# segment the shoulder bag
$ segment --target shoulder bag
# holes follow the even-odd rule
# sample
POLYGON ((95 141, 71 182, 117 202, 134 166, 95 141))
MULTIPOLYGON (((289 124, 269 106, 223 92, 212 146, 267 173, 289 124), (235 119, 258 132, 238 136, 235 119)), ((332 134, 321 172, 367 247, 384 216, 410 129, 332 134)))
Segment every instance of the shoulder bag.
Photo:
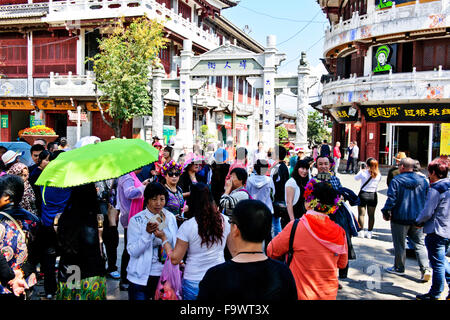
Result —
POLYGON ((362 186, 359 193, 358 194, 358 198, 360 198, 360 200, 369 201, 373 201, 375 197, 376 192, 367 192, 363 191, 363 188, 369 183, 372 178, 372 176, 369 177, 369 178, 362 186))
POLYGON ((289 242, 289 248, 288 252, 286 256, 286 264, 289 266, 292 260, 293 256, 293 245, 295 234, 299 220, 300 219, 295 219, 291 230, 289 242))

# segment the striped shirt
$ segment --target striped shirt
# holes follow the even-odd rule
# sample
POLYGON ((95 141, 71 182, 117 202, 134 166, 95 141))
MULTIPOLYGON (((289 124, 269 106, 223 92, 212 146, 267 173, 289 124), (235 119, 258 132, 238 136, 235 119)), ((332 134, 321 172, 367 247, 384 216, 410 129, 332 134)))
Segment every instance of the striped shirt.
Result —
POLYGON ((220 206, 223 210, 223 214, 230 216, 233 210, 239 201, 245 200, 249 199, 249 195, 247 191, 245 191, 244 186, 240 188, 232 191, 229 195, 225 194, 222 195, 220 199, 220 206))

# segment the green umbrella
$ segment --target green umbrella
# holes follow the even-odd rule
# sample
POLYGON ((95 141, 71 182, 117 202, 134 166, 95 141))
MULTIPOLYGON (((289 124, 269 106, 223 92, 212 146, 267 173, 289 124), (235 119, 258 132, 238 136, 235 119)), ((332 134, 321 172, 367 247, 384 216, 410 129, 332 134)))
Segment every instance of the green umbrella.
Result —
POLYGON ((51 161, 43 171, 36 182, 36 185, 63 188, 67 188, 100 181, 119 177, 158 160, 158 150, 145 141, 138 139, 115 139, 94 144, 86 145, 80 148, 61 153, 55 160, 51 161))

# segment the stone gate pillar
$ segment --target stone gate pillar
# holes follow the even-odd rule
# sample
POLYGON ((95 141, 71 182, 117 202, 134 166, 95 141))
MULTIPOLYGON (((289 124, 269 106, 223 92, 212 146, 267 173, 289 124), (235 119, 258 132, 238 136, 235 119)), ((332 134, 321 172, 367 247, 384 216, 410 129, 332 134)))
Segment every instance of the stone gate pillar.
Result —
POLYGON ((275 101, 274 97, 275 91, 276 59, 277 48, 276 50, 276 37, 272 35, 267 37, 267 47, 264 54, 265 56, 265 61, 263 77, 263 106, 262 110, 263 114, 263 120, 262 133, 264 145, 266 151, 270 148, 274 148, 278 142, 275 136, 275 101))
POLYGON ((160 68, 154 68, 152 71, 152 79, 153 77, 152 86, 152 137, 156 135, 161 139, 163 139, 163 131, 164 109, 164 103, 162 95, 162 80, 165 76, 164 69, 160 68))
POLYGON ((306 53, 302 51, 302 56, 298 68, 298 82, 297 109, 296 130, 296 134, 295 147, 303 147, 307 152, 308 146, 307 134, 308 124, 307 120, 308 118, 308 107, 309 103, 308 98, 308 81, 310 73, 310 69, 309 64, 306 59, 306 53))
POLYGON ((190 91, 191 85, 191 60, 193 56, 192 47, 192 40, 183 40, 183 49, 180 55, 181 59, 180 80, 180 90, 179 97, 180 95, 179 112, 179 129, 176 136, 175 149, 180 152, 184 149, 190 153, 193 149, 193 109, 190 91))

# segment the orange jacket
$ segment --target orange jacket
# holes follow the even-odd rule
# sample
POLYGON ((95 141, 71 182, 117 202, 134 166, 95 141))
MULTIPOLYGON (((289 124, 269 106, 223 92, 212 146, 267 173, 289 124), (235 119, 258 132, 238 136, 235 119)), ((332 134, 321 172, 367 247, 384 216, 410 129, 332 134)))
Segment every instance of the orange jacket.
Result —
MULTIPOLYGON (((337 295, 338 287, 338 268, 343 268, 347 265, 348 259, 347 249, 344 254, 336 254, 319 242, 307 229, 303 223, 299 221, 295 235, 293 246, 294 252, 292 261, 290 267, 296 282, 298 297, 299 300, 335 300, 337 295)), ((268 257, 277 258, 282 256, 288 252, 290 234, 293 224, 292 220, 269 244, 267 250, 268 257)), ((345 231, 335 223, 335 228, 341 228, 345 238, 345 231)))

